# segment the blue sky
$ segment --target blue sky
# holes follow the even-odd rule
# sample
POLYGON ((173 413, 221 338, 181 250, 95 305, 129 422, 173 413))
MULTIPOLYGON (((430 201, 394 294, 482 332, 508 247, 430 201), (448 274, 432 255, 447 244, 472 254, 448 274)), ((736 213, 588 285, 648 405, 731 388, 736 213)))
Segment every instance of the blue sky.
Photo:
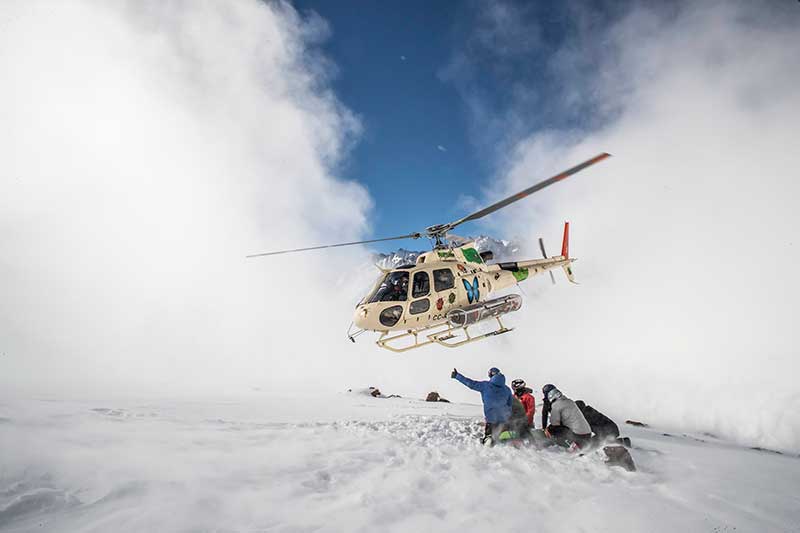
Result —
MULTIPOLYGON (((454 7, 448 2, 397 2, 390 11, 384 3, 359 1, 357 9, 352 3, 300 1, 294 4, 299 10, 312 9, 330 23, 332 35, 323 46, 324 53, 336 64, 338 71, 333 86, 338 98, 359 116, 364 126, 363 135, 340 172, 341 177, 358 181, 367 186, 375 202, 372 221, 375 236, 401 234, 458 217, 461 211, 457 206, 458 194, 476 195, 490 167, 478 157, 469 140, 469 120, 456 88, 440 79, 440 71, 451 58, 451 23, 454 7)), ((391 249, 397 245, 418 248, 423 242, 403 241, 378 248, 391 249)))
MULTIPOLYGON (((457 218, 468 212, 470 199, 485 203, 481 190, 489 185, 515 140, 538 129, 579 127, 591 121, 579 99, 567 102, 551 57, 575 31, 607 19, 613 11, 597 8, 593 16, 574 17, 574 10, 552 2, 483 4, 467 2, 397 2, 389 5, 379 2, 342 2, 298 0, 293 3, 302 15, 313 11, 327 21, 331 30, 330 38, 321 45, 321 52, 337 66, 332 85, 337 97, 359 117, 364 127, 363 135, 337 174, 366 185, 375 203, 371 219, 374 237, 403 234, 457 218)), ((375 247, 383 251, 403 246, 418 250, 426 242, 402 241, 375 247)), ((476 234, 481 227, 465 226, 461 233, 476 234)), ((590 74, 590 61, 581 66, 590 74)), ((531 176, 532 183, 547 176, 531 176)))

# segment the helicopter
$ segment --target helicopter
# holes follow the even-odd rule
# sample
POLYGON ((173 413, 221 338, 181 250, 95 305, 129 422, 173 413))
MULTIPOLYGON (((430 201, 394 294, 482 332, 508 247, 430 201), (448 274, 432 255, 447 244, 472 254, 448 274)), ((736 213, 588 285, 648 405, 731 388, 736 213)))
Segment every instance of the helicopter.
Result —
POLYGON ((548 257, 541 237, 539 243, 543 258, 509 262, 494 262, 492 251, 477 252, 474 241, 464 242, 450 233, 457 226, 486 216, 611 156, 604 152, 594 157, 489 206, 452 222, 427 227, 424 231, 392 237, 252 254, 246 257, 252 258, 395 240, 428 238, 433 241, 432 250, 418 255, 415 263, 381 270, 381 275, 364 298, 358 302, 347 336, 353 343, 360 334, 370 331, 380 333, 376 343, 379 347, 398 353, 404 352, 432 344, 453 348, 513 331, 502 324, 502 316, 521 309, 522 299, 518 293, 492 297, 495 292, 510 288, 531 277, 548 271, 554 284, 553 269, 561 268, 570 283, 576 283, 571 265, 576 259, 569 256, 569 222, 565 222, 560 255, 548 257), (496 329, 476 335, 470 333, 469 327, 497 322, 496 329))

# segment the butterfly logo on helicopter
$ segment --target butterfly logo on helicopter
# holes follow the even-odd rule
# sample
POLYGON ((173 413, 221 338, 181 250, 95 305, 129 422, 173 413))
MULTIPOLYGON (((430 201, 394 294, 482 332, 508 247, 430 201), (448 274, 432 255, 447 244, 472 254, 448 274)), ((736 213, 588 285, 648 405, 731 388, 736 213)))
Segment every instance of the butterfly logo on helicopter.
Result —
POLYGON ((474 277, 472 283, 468 282, 466 279, 462 280, 467 294, 468 303, 472 305, 473 301, 478 301, 480 296, 479 286, 477 277, 474 277))
POLYGON ((427 237, 434 241, 433 249, 418 256, 415 263, 385 270, 367 295, 357 305, 347 337, 354 342, 360 334, 370 331, 379 333, 377 346, 396 352, 403 352, 434 343, 452 348, 512 331, 503 325, 501 317, 520 308, 523 300, 517 293, 491 298, 492 293, 509 288, 530 277, 548 272, 554 284, 553 269, 561 268, 570 282, 575 283, 571 265, 576 259, 569 257, 569 222, 565 222, 560 255, 548 257, 541 238, 539 243, 543 258, 510 262, 493 262, 492 251, 477 252, 474 242, 459 242, 449 232, 461 224, 484 217, 609 157, 607 152, 594 157, 502 200, 453 222, 431 226, 424 231, 400 236, 253 254, 249 258, 403 239, 416 239, 427 237), (478 335, 470 335, 469 327, 492 322, 497 322, 497 328, 478 335))

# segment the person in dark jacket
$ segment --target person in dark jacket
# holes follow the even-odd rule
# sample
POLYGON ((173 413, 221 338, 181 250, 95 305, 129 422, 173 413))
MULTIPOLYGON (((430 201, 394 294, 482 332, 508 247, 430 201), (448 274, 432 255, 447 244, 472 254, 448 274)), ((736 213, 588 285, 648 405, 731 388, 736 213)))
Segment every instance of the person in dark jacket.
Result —
POLYGON ((549 422, 544 431, 546 437, 550 439, 557 445, 568 448, 573 452, 588 447, 591 441, 591 427, 574 401, 566 397, 553 384, 547 384, 543 389, 543 393, 550 404, 549 422))
POLYGON ((532 390, 526 387, 525 381, 521 379, 516 379, 512 381, 512 389, 516 398, 521 402, 525 409, 528 427, 532 430, 534 427, 535 400, 532 394, 532 390))
POLYGON ((602 444, 608 441, 617 439, 621 433, 616 423, 605 415, 595 409, 591 406, 587 405, 581 400, 577 400, 575 403, 583 414, 590 426, 592 431, 595 435, 593 439, 598 444, 602 444))
POLYGON ((542 403, 541 420, 541 424, 542 428, 546 428, 548 424, 549 418, 549 414, 551 409, 551 405, 545 393, 544 395, 542 403))
POLYGON ((512 407, 511 416, 509 420, 509 429, 511 432, 513 438, 524 438, 528 436, 529 425, 527 420, 527 416, 524 405, 522 403, 516 396, 512 395, 512 407))
POLYGON ((472 390, 480 392, 483 405, 486 424, 485 428, 484 443, 491 444, 498 441, 499 436, 506 428, 511 417, 512 403, 512 392, 505 384, 505 378, 498 368, 493 367, 488 370, 489 381, 476 381, 462 375, 454 368, 451 374, 451 378, 455 379, 472 390))

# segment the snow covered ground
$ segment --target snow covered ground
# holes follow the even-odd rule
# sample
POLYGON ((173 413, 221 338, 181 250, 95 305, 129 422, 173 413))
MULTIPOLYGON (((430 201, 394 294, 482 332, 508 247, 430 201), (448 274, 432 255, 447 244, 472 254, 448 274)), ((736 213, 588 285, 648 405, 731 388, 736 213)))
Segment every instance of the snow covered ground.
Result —
POLYGON ((390 532, 522 530, 559 531, 800 531, 800 457, 745 448, 705 435, 669 434, 664 429, 623 427, 634 443, 632 454, 640 470, 636 474, 605 465, 600 452, 577 458, 557 451, 478 446, 481 407, 469 404, 428 403, 409 399, 377 399, 355 393, 287 399, 254 393, 248 397, 223 401, 81 401, 46 398, 0 400, 0 531, 373 531, 390 532))

